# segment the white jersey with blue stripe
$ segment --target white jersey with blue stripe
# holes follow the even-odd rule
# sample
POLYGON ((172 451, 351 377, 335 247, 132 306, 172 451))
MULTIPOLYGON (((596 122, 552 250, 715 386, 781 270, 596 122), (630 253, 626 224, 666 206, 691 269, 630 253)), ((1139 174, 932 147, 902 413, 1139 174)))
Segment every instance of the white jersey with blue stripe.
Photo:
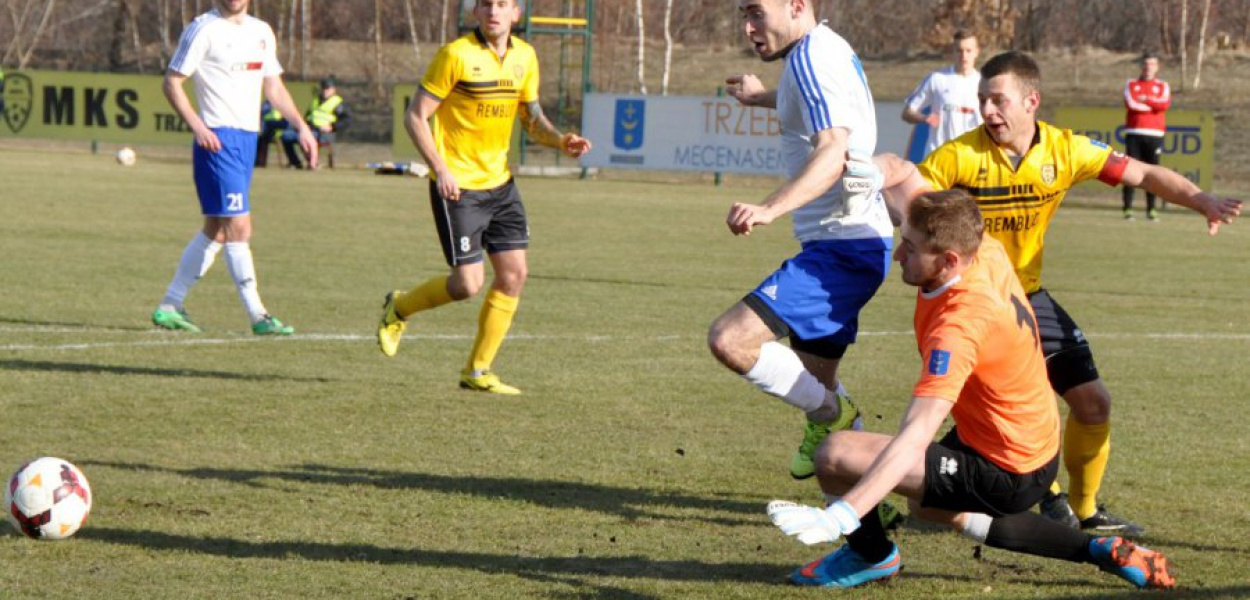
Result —
MULTIPOLYGON (((801 172, 813 150, 811 139, 818 132, 837 127, 849 130, 849 148, 859 154, 870 156, 876 151, 877 131, 873 99, 859 59, 846 41, 822 23, 811 30, 789 52, 777 92, 777 111, 781 130, 782 156, 787 176, 793 179, 801 172)), ((840 179, 830 190, 793 212, 794 235, 800 241, 881 238, 892 238, 893 230, 884 201, 879 196, 852 209, 850 215, 842 198, 842 184, 840 179)))
POLYGON ((244 15, 242 22, 237 24, 222 17, 216 8, 192 20, 183 33, 168 68, 192 79, 201 117, 209 128, 229 127, 254 132, 259 131, 262 84, 265 77, 281 75, 282 69, 277 59, 275 35, 268 24, 249 15, 244 15))

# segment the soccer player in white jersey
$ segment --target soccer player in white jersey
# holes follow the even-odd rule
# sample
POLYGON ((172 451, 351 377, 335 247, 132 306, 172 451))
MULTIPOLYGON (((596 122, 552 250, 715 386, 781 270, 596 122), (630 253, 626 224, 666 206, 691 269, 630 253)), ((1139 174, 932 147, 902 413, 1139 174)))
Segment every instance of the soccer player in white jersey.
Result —
POLYGON ((817 20, 809 0, 739 0, 739 10, 746 35, 763 61, 784 60, 784 69, 777 90, 768 91, 754 75, 734 75, 727 80, 730 93, 744 105, 776 108, 780 124, 782 152, 787 181, 760 204, 733 204, 726 221, 733 234, 742 235, 793 211, 793 228, 802 250, 712 323, 707 340, 716 359, 762 390, 807 413, 808 420, 804 439, 790 466, 791 475, 800 480, 814 475, 811 453, 830 430, 853 427, 859 413, 836 378, 838 363, 857 334, 858 314, 885 279, 889 268, 893 229, 886 207, 879 193, 879 173, 863 160, 875 149, 877 134, 873 99, 859 60, 847 41, 817 20), (790 338, 790 347, 777 342, 785 336, 790 338))
POLYGON ((959 29, 953 36, 952 53, 954 57, 954 65, 931 72, 906 99, 902 116, 903 120, 911 124, 927 123, 930 129, 925 148, 926 156, 939 146, 982 124, 977 93, 981 78, 976 62, 980 49, 976 35, 959 29))
POLYGON ((172 280, 152 318, 154 325, 169 330, 200 331, 187 315, 182 302, 192 286, 206 273, 220 250, 224 247, 227 265, 256 335, 289 335, 295 330, 267 313, 258 292, 256 275, 249 244, 251 229, 249 191, 255 158, 262 90, 272 105, 298 130, 300 144, 315 166, 317 143, 281 79, 282 69, 277 59, 275 35, 268 24, 247 14, 249 0, 217 0, 215 8, 192 21, 183 33, 164 80, 163 91, 173 107, 194 133, 193 174, 204 220, 203 227, 186 246, 172 280), (201 113, 195 112, 182 85, 191 77, 201 113))

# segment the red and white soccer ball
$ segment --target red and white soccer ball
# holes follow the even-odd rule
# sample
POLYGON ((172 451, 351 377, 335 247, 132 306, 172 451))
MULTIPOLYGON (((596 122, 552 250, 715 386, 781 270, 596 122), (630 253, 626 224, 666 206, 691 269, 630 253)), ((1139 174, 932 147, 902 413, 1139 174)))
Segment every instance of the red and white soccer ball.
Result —
POLYGON ((92 506, 92 493, 87 479, 77 467, 67 461, 52 457, 43 457, 25 464, 14 473, 6 486, 5 502, 10 522, 20 531, 30 537, 40 539, 64 539, 74 535, 86 520, 92 506))

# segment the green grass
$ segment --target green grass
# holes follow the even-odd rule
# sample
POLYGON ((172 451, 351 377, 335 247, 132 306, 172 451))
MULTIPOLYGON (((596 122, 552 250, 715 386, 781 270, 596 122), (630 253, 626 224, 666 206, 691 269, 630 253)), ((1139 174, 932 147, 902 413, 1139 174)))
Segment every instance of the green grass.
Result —
MULTIPOLYGON (((815 484, 791 482, 785 468, 802 431, 799 416, 718 366, 704 347, 705 326, 794 250, 786 223, 737 240, 722 225, 730 202, 759 200, 767 191, 762 182, 738 181, 721 188, 670 182, 521 180, 532 222, 531 279, 496 369, 527 393, 518 400, 461 392, 455 383, 471 342, 478 301, 442 308, 415 319, 397 358, 383 359, 372 337, 383 293, 445 271, 427 209, 426 182, 349 170, 315 173, 259 172, 254 185, 255 252, 262 292, 270 310, 299 329, 292 339, 253 339, 224 267, 219 264, 191 294, 188 307, 207 333, 197 336, 154 331, 147 320, 198 220, 187 162, 147 159, 126 170, 105 156, 0 147, 0 253, 0 416, 0 465, 6 472, 30 457, 57 454, 82 466, 97 493, 91 520, 70 542, 40 543, 0 528, 0 598, 808 598, 812 593, 778 585, 792 568, 821 554, 776 532, 762 512, 772 497, 815 501, 815 484)), ((1108 190, 1062 209, 1048 241, 1046 283, 1085 328, 1116 400, 1113 460, 1102 496, 1115 510, 1150 527, 1151 543, 1173 558, 1184 598, 1246 597, 1250 567, 1250 450, 1244 436, 1250 327, 1244 318, 1250 232, 1240 223, 1209 239, 1198 217, 1171 210, 1160 224, 1120 222, 1117 192, 1108 190)), ((949 532, 912 524, 897 534, 907 563, 903 578, 855 594, 867 598, 1129 598, 1139 594, 1094 568, 987 550, 977 561, 971 543, 949 532)), ((844 377, 877 431, 894 429, 920 365, 909 333, 913 293, 894 274, 862 318, 865 334, 844 363, 844 377)))

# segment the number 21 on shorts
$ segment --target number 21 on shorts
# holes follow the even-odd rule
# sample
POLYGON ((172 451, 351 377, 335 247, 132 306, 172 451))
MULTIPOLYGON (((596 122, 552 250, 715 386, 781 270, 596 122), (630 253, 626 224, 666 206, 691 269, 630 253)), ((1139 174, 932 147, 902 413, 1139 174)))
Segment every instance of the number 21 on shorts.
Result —
POLYGON ((226 193, 227 205, 227 211, 234 212, 242 211, 243 207, 244 193, 226 193))

